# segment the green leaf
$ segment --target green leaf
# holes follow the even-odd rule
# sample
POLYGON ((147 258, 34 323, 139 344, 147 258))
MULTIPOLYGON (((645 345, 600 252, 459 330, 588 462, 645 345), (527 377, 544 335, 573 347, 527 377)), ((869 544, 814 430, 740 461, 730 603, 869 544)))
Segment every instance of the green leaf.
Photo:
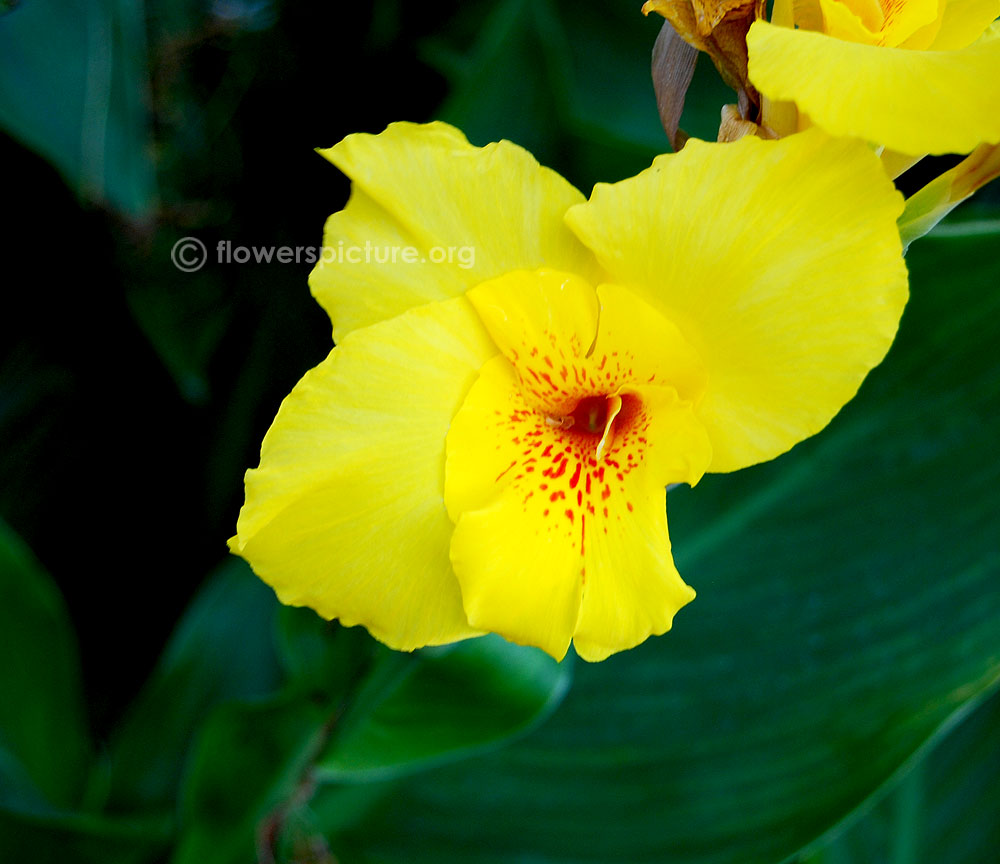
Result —
POLYGON ((939 742, 894 784, 885 800, 801 859, 802 864, 866 864, 873 861, 885 861, 893 864, 975 864, 992 860, 1000 846, 1000 695, 995 694, 939 742))
POLYGON ((554 716, 532 734, 502 750, 406 781, 359 826, 331 839, 332 851, 355 850, 355 859, 412 864, 459 860, 467 864, 510 861, 747 864, 782 861, 830 829, 881 787, 945 724, 996 685, 1000 672, 1000 462, 993 457, 1000 420, 1000 354, 996 349, 1000 302, 995 241, 989 237, 930 238, 911 255, 912 297, 896 346, 828 430, 774 462, 733 475, 707 477, 697 489, 670 493, 671 534, 680 571, 700 594, 679 616, 671 633, 596 665, 578 667, 573 688, 554 716))
POLYGON ((164 849, 168 835, 168 822, 162 818, 108 819, 90 814, 59 811, 11 814, 0 810, 0 860, 15 862, 71 862, 75 864, 137 864, 150 860, 164 849))
POLYGON ((136 220, 149 216, 156 192, 147 117, 145 23, 141 5, 112 0, 33 0, 22 5, 0 20, 0 127, 54 164, 70 185, 86 199, 108 204, 136 220))
POLYGON ((905 208, 898 221, 901 237, 905 249, 915 240, 927 234, 947 215, 984 185, 1000 175, 1000 145, 983 144, 959 163, 930 182, 906 200, 905 208))
POLYGON ((92 785, 87 783, 93 757, 85 725, 79 664, 73 629, 58 588, 24 544, 4 522, 0 521, 0 750, 0 861, 69 862, 76 864, 139 864, 163 849, 168 835, 168 822, 162 817, 123 818, 106 817, 84 810, 92 785))
POLYGON ((294 805, 300 789, 305 799, 311 792, 308 768, 327 732, 326 725, 332 719, 328 708, 297 695, 255 705, 237 704, 222 706, 215 712, 199 738, 196 757, 186 782, 182 805, 182 833, 171 864, 242 864, 259 859, 255 850, 259 844, 273 845, 269 819, 277 832, 286 808, 294 805))
POLYGON ((439 113, 440 118, 460 127, 473 142, 481 145, 505 137, 527 148, 543 161, 551 161, 558 146, 560 101, 553 87, 553 52, 543 43, 536 4, 528 0, 507 0, 492 7, 489 15, 471 27, 467 21, 471 16, 483 17, 474 6, 454 26, 459 32, 451 41, 440 38, 427 44, 424 51, 429 60, 447 73, 452 85, 450 93, 439 113), (466 44, 466 28, 476 33, 471 49, 462 53, 449 42, 466 44), (503 117, 506 122, 499 125, 497 117, 503 117))
POLYGON ((112 765, 109 807, 131 812, 140 807, 169 806, 173 800, 196 734, 216 706, 229 701, 259 698, 275 692, 283 678, 273 642, 277 602, 271 590, 256 578, 242 560, 231 557, 210 578, 186 612, 148 683, 130 710, 112 742, 112 765))
POLYGON ((332 699, 343 699, 368 670, 378 644, 360 627, 347 628, 334 621, 325 620, 309 607, 280 606, 278 613, 277 639, 280 657, 290 688, 332 699))
MULTIPOLYGON (((182 397, 191 404, 206 404, 210 398, 209 365, 232 317, 233 305, 218 279, 211 273, 181 272, 165 263, 170 261, 170 246, 158 238, 155 244, 156 252, 150 257, 157 265, 148 272, 137 273, 128 286, 126 298, 131 313, 175 382, 182 397)), ((175 235, 165 230, 164 234, 173 240, 175 235)))
POLYGON ((491 635, 436 649, 425 649, 416 655, 385 654, 339 726, 336 734, 317 762, 317 778, 345 782, 361 782, 390 778, 494 748, 543 721, 555 709, 570 685, 570 663, 558 664, 539 650, 517 646, 491 635))
POLYGON ((551 712, 568 687, 568 664, 559 665, 540 652, 486 637, 410 655, 381 648, 374 665, 367 661, 370 651, 358 651, 360 637, 370 649, 371 639, 357 628, 317 628, 307 613, 296 610, 283 616, 282 637, 286 662, 295 674, 285 694, 262 703, 225 705, 215 711, 201 733, 184 787, 180 841, 172 864, 240 864, 253 859, 255 847, 265 846, 271 854, 282 849, 312 848, 323 831, 354 823, 383 798, 385 786, 370 781, 400 776, 496 748, 536 724, 551 712), (301 664, 309 657, 331 673, 326 685, 301 664), (344 691, 347 684, 356 687, 349 699, 344 691))
POLYGON ((43 807, 73 805, 80 798, 90 759, 90 747, 84 716, 79 663, 73 629, 59 589, 17 535, 0 520, 0 709, 0 809, 29 803, 43 807))

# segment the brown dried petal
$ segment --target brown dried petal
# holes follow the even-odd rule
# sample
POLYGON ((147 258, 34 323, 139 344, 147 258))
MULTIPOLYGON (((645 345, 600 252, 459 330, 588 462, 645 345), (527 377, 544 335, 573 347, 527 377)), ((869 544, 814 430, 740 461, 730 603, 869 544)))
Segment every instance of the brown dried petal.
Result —
POLYGON ((681 38, 694 47, 709 54, 723 79, 737 92, 744 91, 754 105, 759 105, 759 96, 748 81, 746 35, 752 22, 765 16, 766 0, 647 0, 642 9, 644 15, 654 11, 667 19, 681 38))
POLYGON ((661 122, 675 152, 681 148, 687 136, 678 130, 687 90, 690 85, 698 56, 698 50, 679 36, 669 21, 665 19, 653 48, 651 70, 661 122))

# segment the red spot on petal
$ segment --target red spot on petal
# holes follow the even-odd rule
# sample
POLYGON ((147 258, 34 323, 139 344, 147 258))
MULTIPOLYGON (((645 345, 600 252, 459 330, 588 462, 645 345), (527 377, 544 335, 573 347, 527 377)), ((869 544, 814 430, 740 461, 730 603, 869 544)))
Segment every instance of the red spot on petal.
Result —
POLYGON ((565 510, 565 514, 571 523, 574 521, 574 510, 570 509, 565 510))
POLYGON ((631 502, 627 502, 627 508, 631 513, 634 510, 633 505, 631 502))
POLYGON ((582 470, 582 464, 578 462, 576 465, 575 471, 569 481, 570 488, 576 488, 579 482, 582 470))

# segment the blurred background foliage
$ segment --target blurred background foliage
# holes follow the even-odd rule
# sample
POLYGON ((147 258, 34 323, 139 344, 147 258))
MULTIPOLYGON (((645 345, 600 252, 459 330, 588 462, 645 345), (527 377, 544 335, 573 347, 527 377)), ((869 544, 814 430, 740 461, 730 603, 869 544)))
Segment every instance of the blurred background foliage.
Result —
MULTIPOLYGON (((647 69, 659 25, 622 0, 329 4, 268 0, 22 0, 0 6, 0 144, 7 191, 5 307, 0 323, 0 861, 207 864, 253 862, 668 862, 953 864, 1000 860, 1000 547, 1000 511, 999 194, 989 187, 909 252, 913 296, 892 354, 826 432, 773 463, 670 493, 671 527, 679 568, 700 593, 670 634, 596 666, 551 660, 493 637, 406 656, 383 650, 364 634, 285 607, 224 549, 242 499, 242 478, 283 395, 330 350, 328 320, 307 294, 308 264, 219 264, 216 245, 319 246, 324 218, 345 203, 348 183, 312 151, 355 131, 379 131, 392 120, 449 119, 478 144, 509 137, 583 189, 634 174, 665 149, 647 69), (170 247, 184 235, 202 239, 211 257, 197 274, 172 267, 170 247)), ((700 62, 681 126, 711 139, 727 92, 709 63, 700 62)))

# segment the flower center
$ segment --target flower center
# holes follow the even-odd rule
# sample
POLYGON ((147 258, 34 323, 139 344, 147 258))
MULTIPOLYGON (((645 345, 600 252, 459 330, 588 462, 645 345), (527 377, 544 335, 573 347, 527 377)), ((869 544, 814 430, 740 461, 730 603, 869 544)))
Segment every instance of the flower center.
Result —
POLYGON ((641 400, 633 393, 587 396, 580 399, 574 409, 564 416, 544 415, 547 425, 565 430, 584 439, 580 442, 586 450, 594 446, 593 458, 600 459, 603 453, 613 445, 615 434, 621 434, 627 431, 641 407, 641 400))
POLYGON ((579 432, 583 432, 593 435, 602 435, 608 423, 608 409, 609 397, 601 395, 582 398, 569 416, 572 421, 571 427, 579 432))

